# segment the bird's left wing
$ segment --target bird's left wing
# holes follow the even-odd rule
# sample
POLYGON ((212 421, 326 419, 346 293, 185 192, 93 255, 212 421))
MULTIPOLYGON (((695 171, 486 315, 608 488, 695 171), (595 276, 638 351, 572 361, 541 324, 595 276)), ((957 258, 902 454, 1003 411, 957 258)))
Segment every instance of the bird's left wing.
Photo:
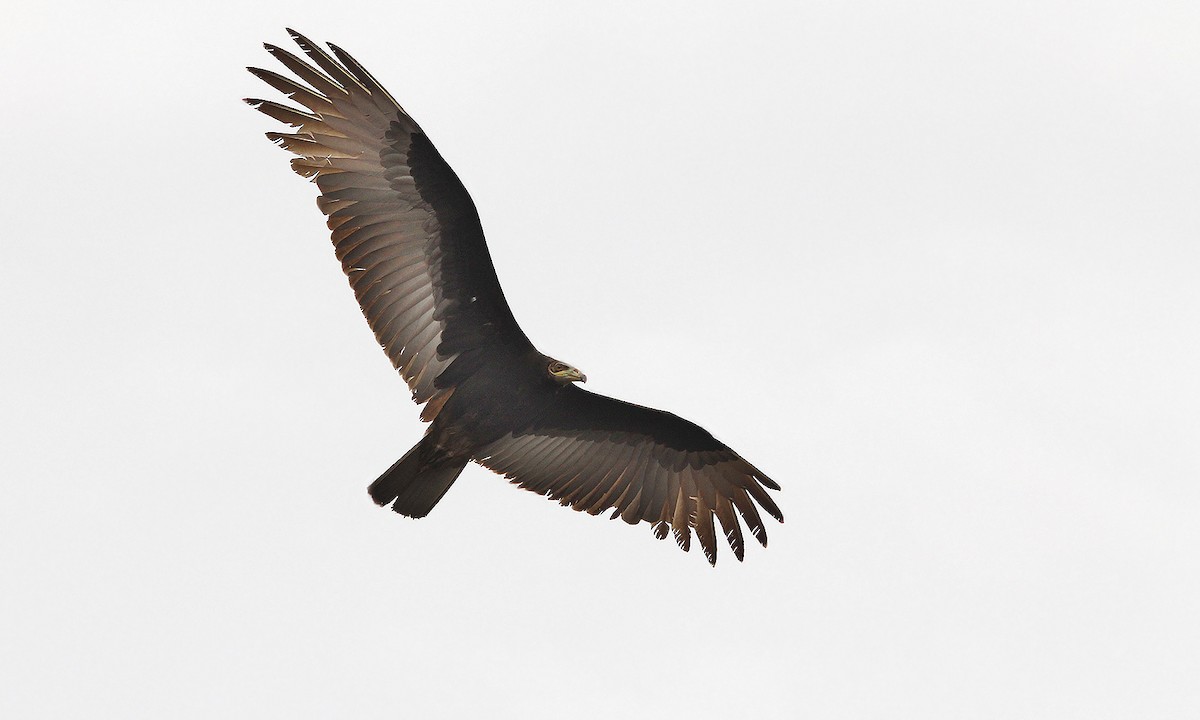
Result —
POLYGON ((739 561, 744 553, 743 533, 737 517, 739 512, 753 535, 764 547, 768 539, 756 504, 782 523, 782 513, 763 487, 779 490, 779 485, 697 425, 672 414, 592 393, 572 385, 562 389, 554 402, 527 427, 519 428, 481 451, 479 463, 508 477, 513 483, 582 511, 597 514, 606 510, 632 524, 647 520, 661 540, 670 529, 681 549, 688 550, 693 529, 709 562, 716 563, 715 517, 739 561))
POLYGON ((268 132, 268 137, 296 155, 291 168, 314 181, 321 191, 317 204, 326 215, 336 251, 366 319, 385 352, 408 383, 417 402, 428 402, 447 382, 437 380, 454 364, 449 376, 460 378, 497 343, 532 348, 514 319, 499 285, 473 201, 451 168, 416 123, 366 69, 343 50, 331 44, 332 56, 297 32, 289 31, 308 61, 268 43, 266 49, 302 82, 263 69, 249 68, 252 73, 305 109, 258 99, 246 100, 260 111, 296 129, 290 133, 268 132))

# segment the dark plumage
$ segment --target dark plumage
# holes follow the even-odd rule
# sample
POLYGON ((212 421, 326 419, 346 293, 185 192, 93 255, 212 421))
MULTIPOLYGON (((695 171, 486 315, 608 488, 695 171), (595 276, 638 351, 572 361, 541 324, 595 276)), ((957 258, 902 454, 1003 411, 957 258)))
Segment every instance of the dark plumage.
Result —
POLYGON ((267 133, 269 138, 294 154, 292 168, 319 186, 318 206, 327 216, 336 252, 374 335, 423 407, 421 419, 431 423, 423 439, 368 488, 373 501, 410 517, 423 517, 434 507, 470 460, 503 474, 518 485, 594 515, 607 510, 631 524, 648 521, 659 539, 671 531, 684 551, 689 548, 693 529, 710 563, 716 562, 715 517, 738 560, 745 550, 738 514, 765 547, 767 539, 758 506, 781 522, 783 515, 763 487, 779 490, 778 485, 700 427, 674 415, 587 392, 573 383, 587 380, 578 370, 538 352, 514 320, 496 276, 476 209, 465 188, 417 124, 358 62, 331 43, 332 56, 294 31, 289 31, 309 61, 268 44, 267 50, 306 85, 267 70, 249 68, 251 72, 301 106, 303 110, 264 100, 247 99, 256 109, 296 129, 293 133, 267 133))

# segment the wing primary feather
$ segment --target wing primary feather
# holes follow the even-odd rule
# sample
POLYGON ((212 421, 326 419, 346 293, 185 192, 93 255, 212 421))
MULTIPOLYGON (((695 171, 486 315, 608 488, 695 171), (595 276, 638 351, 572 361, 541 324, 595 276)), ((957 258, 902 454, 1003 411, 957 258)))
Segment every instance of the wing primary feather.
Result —
POLYGON ((710 504, 736 557, 742 562, 744 550, 744 542, 741 530, 733 504, 733 497, 740 489, 736 483, 737 478, 730 475, 727 463, 722 462, 722 457, 713 454, 705 460, 709 463, 704 474, 711 484, 710 504))
MULTIPOLYGON (((372 96, 376 96, 398 108, 399 104, 383 86, 376 80, 372 74, 346 51, 333 43, 326 43, 335 55, 355 76, 368 90, 372 96)), ((381 109, 385 109, 381 104, 381 109)))
MULTIPOLYGON (((267 132, 267 137, 288 150, 296 154, 309 157, 333 157, 356 158, 361 155, 361 148, 352 141, 334 136, 306 132, 302 134, 267 132)), ((327 215, 333 215, 327 211, 327 215)))
POLYGON ((730 500, 728 497, 718 497, 715 508, 715 513, 728 543, 735 556, 739 562, 743 561, 744 553, 744 543, 740 525, 730 500))
POLYGON ((308 135, 301 135, 271 131, 264 134, 268 139, 286 149, 300 155, 313 155, 322 154, 322 148, 308 135))
POLYGON ((310 124, 319 123, 322 119, 315 115, 268 100, 253 98, 243 98, 244 102, 267 115, 290 126, 303 128, 310 124))
MULTIPOLYGON (((711 566, 716 564, 717 547, 713 520, 712 511, 703 493, 697 493, 696 498, 696 515, 695 524, 696 534, 706 558, 711 566)), ((691 474, 692 470, 689 468, 683 471, 691 474)))
POLYGON ((294 172, 306 178, 312 179, 322 173, 331 171, 332 165, 329 158, 323 158, 319 159, 313 158, 297 157, 290 160, 290 166, 294 172))
POLYGON ((746 489, 758 504, 779 522, 783 522, 784 518, 780 510, 773 500, 757 482, 751 480, 746 485, 746 489))
POLYGON ((334 106, 329 99, 320 95, 311 88, 303 86, 291 79, 269 70, 253 67, 247 67, 248 71, 275 89, 314 112, 323 114, 335 112, 334 106))
POLYGON ((750 472, 761 484, 770 489, 780 491, 782 487, 760 470, 744 460, 743 458, 738 457, 739 460, 747 466, 750 472))
POLYGON ((672 529, 676 541, 680 548, 686 552, 690 549, 690 533, 689 510, 690 500, 683 485, 682 477, 675 473, 675 477, 679 478, 679 482, 674 509, 671 521, 672 529))
POLYGON ((364 151, 363 145, 360 140, 339 135, 315 132, 307 133, 313 141, 321 145, 321 150, 314 154, 322 156, 329 155, 351 158, 363 157, 364 151))
MULTIPOLYGON (((339 172, 350 173, 363 173, 370 174, 378 171, 378 161, 358 157, 354 158, 336 158, 314 157, 312 158, 297 158, 292 160, 293 168, 298 164, 307 165, 318 172, 333 173, 339 172)), ((401 212, 411 208, 400 207, 401 212)))
POLYGON ((359 118, 346 118, 336 114, 331 113, 322 115, 321 131, 326 134, 354 138, 365 146, 379 142, 379 136, 382 131, 380 126, 368 124, 359 118))
POLYGON ((366 92, 366 88, 351 74, 324 51, 321 47, 293 29, 287 27, 287 31, 297 45, 335 82, 342 86, 348 95, 354 87, 366 92))
POLYGON ((331 78, 323 74, 313 67, 288 51, 272 44, 265 44, 264 46, 270 54, 302 80, 310 85, 315 91, 324 95, 332 101, 335 96, 347 96, 346 89, 339 85, 331 78))
POLYGON ((751 533, 760 543, 763 547, 767 547, 767 532, 755 505, 749 498, 743 488, 737 488, 732 495, 733 502, 749 528, 751 533))
POLYGON ((271 43, 263 43, 263 47, 282 65, 295 73, 298 78, 311 85, 313 89, 333 101, 336 96, 347 95, 346 86, 338 84, 337 80, 329 76, 286 50, 271 43))

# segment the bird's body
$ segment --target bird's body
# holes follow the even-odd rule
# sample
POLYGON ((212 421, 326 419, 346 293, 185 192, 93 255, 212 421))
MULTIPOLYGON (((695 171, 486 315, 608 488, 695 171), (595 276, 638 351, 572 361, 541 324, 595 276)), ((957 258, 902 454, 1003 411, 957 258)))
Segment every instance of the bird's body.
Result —
POLYGON ((263 100, 248 100, 256 109, 299 130, 267 136, 296 155, 292 169, 317 183, 337 255, 376 338, 423 406, 422 419, 431 423, 423 439, 369 487, 372 499, 410 517, 423 517, 435 506, 468 462, 475 461, 502 474, 520 486, 593 514, 606 510, 632 524, 649 521, 660 539, 670 530, 686 551, 693 529, 711 563, 716 559, 714 516, 740 561, 744 550, 738 513, 763 545, 767 537, 755 504, 782 522, 782 515, 764 488, 780 487, 702 428, 672 414, 590 393, 574 385, 587 379, 579 370, 539 352, 517 325, 499 285, 473 201, 422 130, 367 71, 342 49, 330 45, 334 58, 294 31, 292 35, 313 64, 269 44, 266 48, 306 85, 269 71, 251 68, 251 72, 307 109, 302 110, 263 100))

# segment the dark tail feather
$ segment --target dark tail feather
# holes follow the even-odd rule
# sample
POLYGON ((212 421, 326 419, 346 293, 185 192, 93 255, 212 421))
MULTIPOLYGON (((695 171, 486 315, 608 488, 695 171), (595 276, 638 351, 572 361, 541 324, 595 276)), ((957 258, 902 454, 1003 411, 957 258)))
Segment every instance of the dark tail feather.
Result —
POLYGON ((425 517, 449 489, 466 465, 466 460, 443 460, 427 467, 421 461, 421 443, 417 444, 369 486, 369 494, 376 503, 382 506, 391 503, 394 511, 403 515, 415 518, 425 517))

